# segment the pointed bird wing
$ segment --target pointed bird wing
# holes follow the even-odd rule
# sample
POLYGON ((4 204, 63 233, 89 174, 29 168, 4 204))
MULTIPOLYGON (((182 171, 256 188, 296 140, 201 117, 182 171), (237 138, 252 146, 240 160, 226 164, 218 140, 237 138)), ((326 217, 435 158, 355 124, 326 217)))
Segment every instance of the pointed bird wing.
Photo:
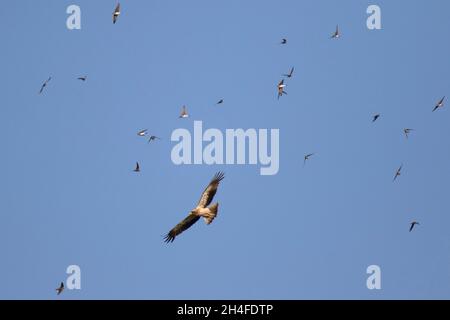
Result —
POLYGON ((445 99, 445 95, 436 105, 433 110, 433 112, 437 110, 438 108, 442 106, 445 99))
POLYGON ((394 177, 393 181, 395 181, 400 174, 402 169, 402 166, 404 165, 401 165, 396 172, 395 176, 394 177))
POLYGON ((410 233, 412 231, 414 227, 414 223, 411 223, 411 225, 409 231, 410 233))
POLYGON ((113 23, 116 23, 118 16, 119 13, 120 15, 120 3, 118 3, 113 13, 113 23))
POLYGON ((173 242, 176 236, 177 236, 189 228, 199 220, 200 216, 190 213, 184 220, 177 224, 174 228, 170 230, 164 238, 165 243, 173 242))
POLYGON ((40 90, 39 93, 42 93, 45 87, 51 79, 51 75, 42 85, 40 90))
POLYGON ((204 208, 208 206, 212 201, 217 191, 220 182, 224 177, 224 173, 222 172, 217 172, 211 181, 202 194, 202 195, 197 205, 199 207, 204 208))

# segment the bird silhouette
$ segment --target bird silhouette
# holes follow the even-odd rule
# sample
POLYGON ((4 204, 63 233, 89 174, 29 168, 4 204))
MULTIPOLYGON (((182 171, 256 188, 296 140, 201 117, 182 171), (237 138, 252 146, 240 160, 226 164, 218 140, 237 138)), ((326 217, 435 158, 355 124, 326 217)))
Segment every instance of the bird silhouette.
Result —
POLYGON ((188 114, 186 106, 183 106, 182 109, 181 113, 179 117, 180 118, 188 118, 189 116, 189 114, 188 114))
POLYGON ((310 157, 314 155, 314 153, 311 153, 304 156, 304 161, 303 166, 305 166, 305 165, 307 161, 307 159, 308 161, 310 157))
POLYGON ((435 111, 439 108, 443 107, 444 105, 445 95, 436 105, 432 111, 434 112, 435 111))
POLYGON ((372 123, 373 122, 377 121, 380 116, 380 114, 375 114, 373 117, 372 123))
POLYGON ((51 75, 41 86, 39 93, 40 94, 42 93, 44 89, 48 84, 52 78, 51 75))
POLYGON ((393 180, 393 183, 397 178, 398 177, 401 175, 401 171, 403 166, 403 163, 397 170, 393 180))
POLYGON ((114 25, 117 21, 120 14, 121 14, 120 3, 118 3, 113 13, 113 23, 114 25))
POLYGON ((140 166, 138 162, 136 162, 136 166, 134 170, 132 171, 136 172, 140 172, 140 166))
POLYGON ((415 130, 413 129, 407 128, 406 127, 403 131, 407 140, 409 138, 409 134, 412 133, 410 132, 415 130))
POLYGON ((137 135, 142 137, 147 135, 148 131, 148 129, 146 129, 139 131, 137 134, 137 135))
POLYGON ((82 81, 86 81, 87 80, 87 76, 80 76, 82 77, 78 77, 77 79, 82 81))
POLYGON ((64 288, 64 284, 65 283, 61 282, 59 287, 56 289, 57 295, 60 295, 63 291, 65 287, 64 288))
POLYGON ((291 78, 293 74, 294 70, 294 67, 292 67, 289 72, 288 74, 287 74, 282 75, 288 78, 291 78))
POLYGON ((148 143, 149 143, 156 140, 156 139, 160 140, 162 139, 156 136, 152 135, 149 137, 148 143))
POLYGON ((415 226, 416 225, 420 225, 420 223, 416 221, 414 221, 410 223, 410 227, 409 232, 411 232, 415 226))
POLYGON ((332 39, 336 39, 340 38, 341 35, 340 34, 339 26, 337 24, 335 32, 333 33, 331 37, 332 39))
POLYGON ((278 100, 283 94, 287 94, 288 93, 284 91, 284 89, 286 86, 284 83, 284 79, 280 81, 277 86, 278 94, 278 100))
POLYGON ((282 45, 287 44, 287 39, 285 38, 283 38, 280 43, 280 44, 284 44, 282 45))

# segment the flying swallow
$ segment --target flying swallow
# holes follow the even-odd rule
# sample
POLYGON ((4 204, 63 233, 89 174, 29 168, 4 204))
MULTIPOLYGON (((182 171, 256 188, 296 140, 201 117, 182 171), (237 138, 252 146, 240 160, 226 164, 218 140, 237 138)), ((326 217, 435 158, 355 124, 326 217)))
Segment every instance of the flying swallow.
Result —
POLYGON ((146 129, 139 131, 137 134, 137 135, 142 137, 147 135, 148 131, 148 129, 146 129))
POLYGON ((409 134, 411 131, 415 131, 413 130, 415 129, 405 128, 403 131, 405 135, 406 139, 408 139, 409 135, 409 134))
POLYGON ((82 81, 86 81, 87 80, 87 76, 81 76, 83 77, 78 77, 77 79, 82 81))
POLYGON ((152 135, 149 137, 148 143, 149 143, 156 140, 156 139, 160 140, 162 139, 156 136, 152 135))
POLYGON ((224 99, 220 99, 216 104, 217 105, 222 104, 224 101, 224 99))
POLYGON ((415 226, 416 225, 420 225, 420 223, 416 221, 414 221, 410 223, 410 227, 409 232, 411 232, 415 226))
POLYGON ((56 289, 57 295, 59 295, 63 292, 64 288, 64 284, 65 283, 61 282, 59 287, 56 289))
POLYGON ((293 67, 289 70, 291 71, 287 74, 282 75, 286 77, 288 78, 291 78, 293 74, 294 70, 294 67, 293 67))
POLYGON ((39 94, 40 94, 42 93, 44 89, 47 85, 51 79, 51 75, 42 85, 40 89, 39 94))
POLYGON ((286 86, 284 83, 284 79, 280 81, 277 86, 278 94, 278 100, 283 94, 287 94, 288 93, 284 91, 284 89, 286 86))
POLYGON ((287 44, 287 39, 285 38, 283 38, 280 43, 281 44, 287 44))
POLYGON ((314 155, 314 153, 311 153, 304 156, 304 161, 303 166, 305 166, 305 165, 307 161, 307 159, 308 161, 310 157, 314 155))
POLYGON ((140 172, 140 167, 138 162, 136 162, 136 166, 134 170, 132 171, 136 172, 140 172))
POLYGON ((433 112, 437 110, 439 108, 443 107, 444 105, 445 95, 436 105, 433 110, 433 112))
POLYGON ((113 24, 115 24, 118 18, 121 13, 120 8, 120 3, 118 3, 113 13, 113 24))
POLYGON ((380 114, 375 114, 373 117, 372 123, 373 122, 375 122, 380 116, 380 114))
POLYGON ((331 37, 332 39, 336 39, 340 38, 340 34, 339 27, 337 24, 335 32, 333 33, 331 37))
POLYGON ((403 163, 397 170, 393 180, 393 183, 397 178, 397 177, 401 175, 401 171, 403 166, 403 163))
POLYGON ((180 118, 188 118, 189 116, 188 112, 187 111, 186 106, 183 106, 182 109, 181 113, 179 117, 180 118))

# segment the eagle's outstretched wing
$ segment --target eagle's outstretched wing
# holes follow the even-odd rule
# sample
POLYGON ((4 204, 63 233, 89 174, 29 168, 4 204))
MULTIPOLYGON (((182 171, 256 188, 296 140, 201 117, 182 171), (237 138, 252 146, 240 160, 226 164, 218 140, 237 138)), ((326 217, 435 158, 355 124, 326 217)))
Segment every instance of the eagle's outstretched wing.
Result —
POLYGON ((189 228, 194 224, 200 219, 200 216, 190 213, 184 220, 177 224, 174 228, 170 230, 166 236, 165 235, 164 239, 166 243, 173 242, 176 236, 177 236, 189 228))
POLYGON ((217 191, 220 182, 224 177, 224 173, 222 172, 217 172, 209 184, 204 191, 197 205, 197 207, 205 208, 206 207, 211 203, 217 191))

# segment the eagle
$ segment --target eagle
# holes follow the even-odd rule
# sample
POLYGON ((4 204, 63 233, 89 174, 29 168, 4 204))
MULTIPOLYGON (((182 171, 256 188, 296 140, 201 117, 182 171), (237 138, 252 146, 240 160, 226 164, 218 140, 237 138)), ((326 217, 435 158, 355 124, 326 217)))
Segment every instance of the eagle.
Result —
POLYGON ((164 238, 164 241, 167 243, 173 242, 177 236, 189 228, 194 224, 202 217, 203 217, 207 225, 211 224, 217 215, 218 209, 219 204, 217 203, 210 205, 217 191, 220 182, 224 177, 224 172, 217 172, 214 176, 209 184, 203 192, 199 201, 195 209, 191 210, 188 216, 174 227, 174 228, 170 230, 164 238))

